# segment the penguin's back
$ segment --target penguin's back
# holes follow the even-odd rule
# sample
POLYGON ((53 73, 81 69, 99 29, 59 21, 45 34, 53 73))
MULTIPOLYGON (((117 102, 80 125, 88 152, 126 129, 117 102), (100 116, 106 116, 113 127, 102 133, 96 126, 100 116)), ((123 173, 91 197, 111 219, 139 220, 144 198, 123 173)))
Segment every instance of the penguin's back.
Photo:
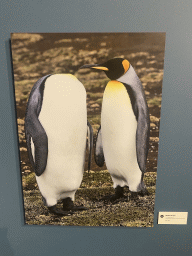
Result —
POLYGON ((60 198, 70 197, 74 200, 74 195, 81 183, 83 175, 86 145, 87 123, 86 98, 86 92, 84 87, 81 82, 71 75, 64 74, 51 76, 45 81, 43 100, 40 114, 39 115, 39 119, 48 137, 48 151, 47 166, 42 176, 36 177, 39 188, 42 194, 47 199, 47 204, 52 205, 60 198))
POLYGON ((61 74, 57 75, 54 75, 48 78, 45 83, 44 92, 43 102, 40 114, 39 119, 43 126, 47 134, 49 142, 49 147, 51 142, 56 147, 52 150, 58 154, 63 153, 64 148, 65 148, 67 144, 68 152, 72 150, 74 154, 77 150, 81 151, 82 147, 82 143, 85 139, 87 121, 86 106, 86 92, 84 87, 79 80, 77 80, 74 76, 66 74, 61 74))

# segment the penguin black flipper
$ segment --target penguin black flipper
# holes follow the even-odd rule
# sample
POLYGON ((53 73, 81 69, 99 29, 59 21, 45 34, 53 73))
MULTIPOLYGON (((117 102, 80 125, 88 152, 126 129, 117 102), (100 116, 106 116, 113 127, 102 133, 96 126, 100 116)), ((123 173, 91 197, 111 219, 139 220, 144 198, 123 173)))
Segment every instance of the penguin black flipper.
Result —
POLYGON ((146 164, 149 146, 149 134, 150 130, 149 119, 146 117, 145 112, 142 107, 142 109, 139 109, 138 114, 138 122, 136 136, 136 144, 137 158, 139 166, 143 174, 144 174, 146 168, 146 164))
POLYGON ((48 148, 48 139, 45 131, 38 118, 41 110, 43 99, 44 85, 46 80, 50 75, 46 75, 38 80, 34 85, 29 96, 29 99, 27 105, 25 119, 25 130, 27 146, 29 157, 29 159, 34 169, 36 175, 39 176, 43 173, 46 167, 47 162, 48 148), (33 142, 35 150, 34 151, 34 160, 33 158, 31 148, 31 138, 33 142))
POLYGON ((89 151, 88 164, 88 171, 90 171, 91 167, 92 152, 93 146, 93 130, 91 124, 90 125, 89 121, 87 121, 88 135, 88 147, 89 151))
POLYGON ((101 167, 104 165, 104 160, 105 162, 103 150, 102 140, 101 125, 98 130, 96 141, 95 150, 95 161, 98 166, 101 167))
POLYGON ((143 174, 144 174, 145 170, 149 146, 149 140, 150 126, 148 108, 145 98, 144 92, 142 89, 141 84, 140 86, 141 92, 138 97, 138 93, 135 93, 131 86, 125 83, 123 83, 127 91, 131 101, 133 111, 135 115, 137 121, 136 142, 136 146, 137 160, 140 168, 143 174))

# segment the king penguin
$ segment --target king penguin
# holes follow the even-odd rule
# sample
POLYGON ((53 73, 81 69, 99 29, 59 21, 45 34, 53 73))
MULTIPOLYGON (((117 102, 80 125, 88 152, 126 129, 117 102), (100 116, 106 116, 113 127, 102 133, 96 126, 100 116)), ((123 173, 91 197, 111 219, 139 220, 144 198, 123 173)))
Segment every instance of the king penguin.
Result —
POLYGON ((35 172, 36 180, 44 202, 50 212, 60 215, 68 215, 70 210, 71 213, 76 210, 85 210, 86 208, 82 206, 74 206, 75 194, 81 183, 83 177, 87 138, 88 133, 89 145, 89 154, 88 169, 90 169, 92 145, 93 145, 93 135, 92 128, 87 120, 86 93, 84 86, 76 77, 70 74, 56 74, 54 75, 47 75, 39 79, 34 85, 29 96, 26 110, 25 123, 25 131, 29 158, 35 172), (60 198, 63 202, 63 209, 59 209, 56 204, 60 198))
POLYGON ((103 197, 106 199, 115 200, 124 196, 124 186, 128 186, 131 193, 131 197, 136 197, 138 193, 142 195, 149 194, 143 181, 144 176, 149 145, 150 119, 144 91, 141 82, 129 61, 123 58, 113 58, 101 64, 87 65, 82 66, 81 68, 92 68, 98 70, 103 70, 110 80, 107 85, 104 92, 103 97, 101 115, 101 125, 98 130, 95 148, 95 161, 98 166, 102 167, 105 161, 107 168, 110 173, 115 191, 115 195, 103 197))

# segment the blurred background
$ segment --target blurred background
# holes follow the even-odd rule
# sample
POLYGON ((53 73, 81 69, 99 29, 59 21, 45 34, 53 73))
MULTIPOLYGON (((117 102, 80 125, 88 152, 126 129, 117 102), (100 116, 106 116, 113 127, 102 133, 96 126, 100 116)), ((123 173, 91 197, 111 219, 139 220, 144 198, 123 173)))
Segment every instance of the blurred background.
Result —
MULTIPOLYGON (((162 90, 164 56, 165 46, 165 33, 50 33, 32 34, 22 33, 13 33, 11 37, 12 56, 14 76, 15 95, 19 145, 20 149, 21 175, 22 180, 25 216, 25 224, 52 225, 111 226, 126 226, 149 227, 153 227, 153 220, 157 170, 157 163, 159 139, 160 112, 161 108, 162 90), (113 193, 112 181, 106 167, 99 168, 95 163, 93 156, 91 172, 87 173, 87 159, 86 161, 83 181, 79 190, 77 190, 75 204, 84 204, 88 209, 88 211, 77 213, 71 216, 58 217, 50 215, 44 206, 36 183, 35 176, 29 163, 24 130, 26 105, 31 88, 38 79, 47 74, 64 73, 70 73, 76 76, 85 86, 87 93, 87 101, 88 119, 93 128, 95 138, 99 127, 103 93, 106 85, 109 80, 104 73, 88 69, 77 70, 84 64, 92 64, 101 63, 114 57, 124 57, 128 59, 142 82, 144 88, 150 115, 150 145, 147 163, 146 173, 144 179, 150 194, 149 196, 139 197, 133 201, 126 198, 113 204, 100 201, 99 198, 104 195, 113 193)), ((128 197, 129 193, 127 188, 126 194, 128 197)))

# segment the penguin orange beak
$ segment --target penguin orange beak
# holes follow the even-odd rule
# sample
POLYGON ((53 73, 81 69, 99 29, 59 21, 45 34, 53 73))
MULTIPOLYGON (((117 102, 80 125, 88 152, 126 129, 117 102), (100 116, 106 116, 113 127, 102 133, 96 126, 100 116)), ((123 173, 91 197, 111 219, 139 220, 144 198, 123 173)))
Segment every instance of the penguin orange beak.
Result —
POLYGON ((108 68, 103 66, 101 66, 97 64, 89 64, 85 65, 84 64, 81 68, 80 66, 80 69, 87 68, 92 68, 101 70, 106 71, 108 71, 108 68))

